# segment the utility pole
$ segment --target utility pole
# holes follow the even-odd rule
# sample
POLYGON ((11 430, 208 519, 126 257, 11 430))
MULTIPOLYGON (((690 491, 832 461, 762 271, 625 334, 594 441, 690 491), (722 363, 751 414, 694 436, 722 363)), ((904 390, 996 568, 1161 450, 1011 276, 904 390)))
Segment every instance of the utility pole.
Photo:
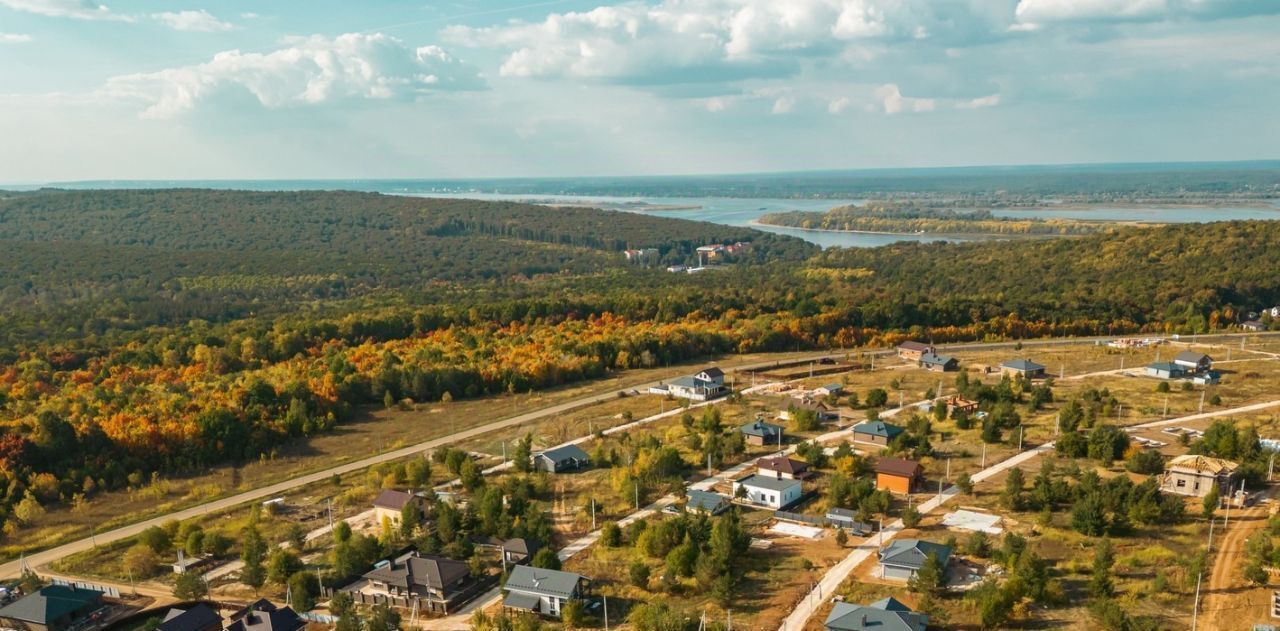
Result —
POLYGON ((336 539, 336 534, 334 530, 333 516, 332 511, 332 503, 331 498, 326 498, 326 505, 328 516, 329 525, 331 536, 334 536, 336 539))
POLYGON ((1023 442, 1024 426, 1019 425, 1019 434, 1018 451, 1021 452, 1023 448, 1023 442))
POLYGON ((1268 482, 1272 482, 1272 474, 1273 474, 1276 452, 1272 452, 1271 456, 1269 460, 1268 474, 1267 478, 1268 482))
POLYGON ((946 474, 945 478, 947 482, 950 482, 950 477, 951 459, 952 458, 948 457, 946 463, 946 474))
POLYGON ((1207 387, 1206 389, 1202 390, 1199 405, 1198 412, 1203 414, 1203 410, 1205 399, 1205 395, 1207 391, 1207 387))
POLYGON ((594 499, 595 498, 591 498, 590 501, 591 512, 592 524, 592 531, 596 530, 596 515, 594 499))
POLYGON ((1193 605, 1193 610, 1192 631, 1197 631, 1198 616, 1198 612, 1200 601, 1200 591, 1203 572, 1198 575, 1194 602, 1193 605))
POLYGON ((986 468, 985 464, 986 458, 986 444, 984 441, 981 459, 981 469, 985 470, 986 468))
POLYGON ((1212 547, 1214 527, 1216 522, 1215 518, 1211 516, 1210 519, 1210 525, 1207 546, 1207 552, 1212 553, 1212 547))
POLYGON ((603 609, 604 625, 605 631, 609 631, 609 620, 607 600, 607 595, 603 595, 603 609))

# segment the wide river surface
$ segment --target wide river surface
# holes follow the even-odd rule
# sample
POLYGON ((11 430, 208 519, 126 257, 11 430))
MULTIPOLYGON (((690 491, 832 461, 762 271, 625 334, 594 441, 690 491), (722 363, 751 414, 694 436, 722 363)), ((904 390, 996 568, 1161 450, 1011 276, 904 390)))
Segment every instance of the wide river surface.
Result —
MULTIPOLYGON (((882 234, 807 230, 752 223, 764 214, 785 211, 824 211, 836 206, 860 203, 860 200, 821 200, 742 198, 701 198, 629 197, 505 194, 471 192, 461 193, 432 193, 408 194, 418 196, 530 202, 546 204, 599 205, 608 208, 737 226, 750 226, 771 232, 795 236, 825 247, 873 247, 901 241, 969 240, 965 237, 949 235, 882 234), (650 207, 673 207, 682 209, 670 210, 642 210, 650 207)), ((1280 201, 1269 207, 1140 207, 1110 206, 1106 207, 1021 210, 993 210, 994 215, 1024 218, 1033 217, 1163 223, 1186 223, 1254 219, 1280 220, 1280 201)))

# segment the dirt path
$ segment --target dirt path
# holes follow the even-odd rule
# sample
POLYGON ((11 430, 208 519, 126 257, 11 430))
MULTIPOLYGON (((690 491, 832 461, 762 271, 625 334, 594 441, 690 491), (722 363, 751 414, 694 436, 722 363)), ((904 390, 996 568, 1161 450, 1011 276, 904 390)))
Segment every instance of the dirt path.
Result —
POLYGON ((1263 528, 1267 524, 1268 510, 1264 505, 1256 505, 1243 511, 1233 511, 1225 535, 1216 541, 1217 550, 1209 577, 1202 589, 1200 628, 1209 629, 1240 628, 1255 617, 1260 620, 1266 616, 1266 598, 1262 601, 1263 608, 1253 612, 1249 596, 1256 590, 1247 585, 1242 575, 1245 562, 1245 548, 1248 538, 1263 528))

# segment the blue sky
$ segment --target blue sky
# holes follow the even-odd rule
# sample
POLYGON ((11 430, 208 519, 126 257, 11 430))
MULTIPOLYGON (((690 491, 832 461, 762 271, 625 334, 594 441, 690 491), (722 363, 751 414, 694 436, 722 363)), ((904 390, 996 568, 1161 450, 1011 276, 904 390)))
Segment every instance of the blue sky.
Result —
POLYGON ((89 179, 336 178, 666 174, 994 164, 1280 159, 1280 0, 651 0, 647 2, 476 0, 401 2, 312 0, 291 2, 68 0, 0 0, 0 183, 89 179))

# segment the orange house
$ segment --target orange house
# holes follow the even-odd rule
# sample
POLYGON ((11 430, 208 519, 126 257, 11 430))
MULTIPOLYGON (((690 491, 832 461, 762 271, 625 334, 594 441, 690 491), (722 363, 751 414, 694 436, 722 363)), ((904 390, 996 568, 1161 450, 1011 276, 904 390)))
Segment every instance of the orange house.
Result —
POLYGON ((876 486, 877 490, 887 490, 892 493, 909 494, 915 487, 921 478, 921 468, 919 464, 912 460, 896 458, 883 458, 876 463, 877 482, 876 486))

